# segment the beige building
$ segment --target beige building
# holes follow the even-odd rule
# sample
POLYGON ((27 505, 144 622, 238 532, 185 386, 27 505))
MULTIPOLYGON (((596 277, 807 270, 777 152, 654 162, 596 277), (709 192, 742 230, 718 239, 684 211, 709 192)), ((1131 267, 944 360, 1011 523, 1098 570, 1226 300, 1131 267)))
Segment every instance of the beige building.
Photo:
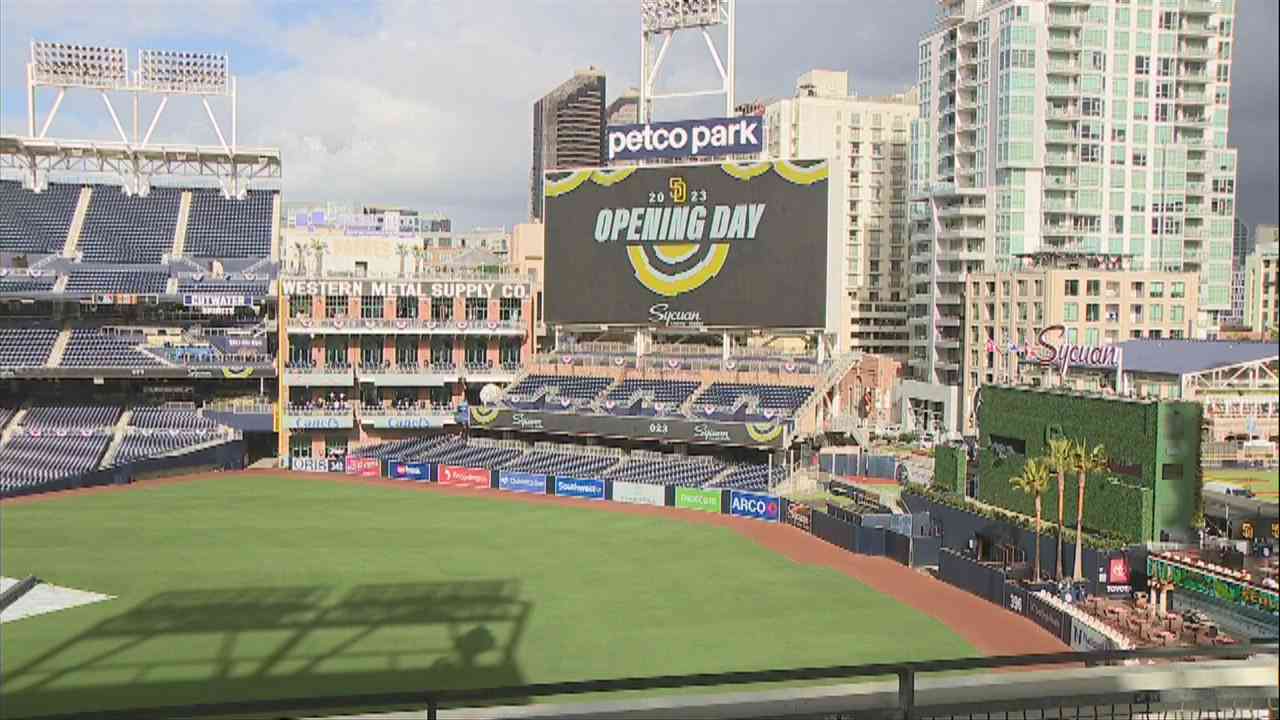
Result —
MULTIPOLYGON (((1245 297, 1245 310, 1244 323, 1254 333, 1270 338, 1280 326, 1280 298, 1278 298, 1278 286, 1280 286, 1280 245, 1273 241, 1265 244, 1260 242, 1246 260, 1244 273, 1245 297)), ((1259 226, 1259 235, 1261 235, 1265 226, 1259 226)), ((1274 226, 1270 236, 1274 237, 1274 226)))
MULTIPOLYGON (((973 273, 966 278, 964 317, 952 314, 936 315, 931 319, 943 344, 963 351, 963 394, 967 408, 974 408, 973 396, 983 383, 1018 384, 1042 376, 1039 359, 1047 353, 1040 340, 1045 328, 1062 328, 1045 334, 1044 340, 1055 347, 1066 345, 1096 347, 1113 345, 1132 339, 1191 338, 1199 309, 1199 281, 1196 273, 1107 269, 1103 260, 1089 263, 1074 258, 1071 267, 1046 263, 1037 265, 1029 257, 1024 268, 1001 272, 973 273)), ((967 432, 975 430, 971 411, 963 421, 967 432)))
POLYGON ((879 97, 859 96, 850 92, 847 72, 814 69, 798 78, 795 97, 772 102, 765 110, 769 156, 775 158, 807 158, 848 157, 848 210, 843 215, 848 306, 840 309, 842 317, 838 349, 857 350, 905 358, 908 348, 907 309, 908 247, 907 192, 910 128, 919 111, 914 89, 896 95, 879 97))

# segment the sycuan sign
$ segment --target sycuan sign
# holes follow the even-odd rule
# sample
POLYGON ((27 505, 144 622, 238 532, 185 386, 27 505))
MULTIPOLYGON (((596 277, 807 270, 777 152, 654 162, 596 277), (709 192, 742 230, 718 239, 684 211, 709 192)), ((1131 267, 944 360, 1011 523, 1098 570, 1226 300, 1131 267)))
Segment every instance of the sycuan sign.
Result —
POLYGON ((1117 345, 1109 345, 1103 346, 1070 344, 1062 342, 1065 332, 1064 325, 1055 325, 1044 328, 1038 336, 1039 351, 1035 354, 1041 364, 1056 367, 1061 375, 1065 376, 1070 367, 1085 367, 1109 369, 1119 368, 1121 361, 1121 348, 1117 345))

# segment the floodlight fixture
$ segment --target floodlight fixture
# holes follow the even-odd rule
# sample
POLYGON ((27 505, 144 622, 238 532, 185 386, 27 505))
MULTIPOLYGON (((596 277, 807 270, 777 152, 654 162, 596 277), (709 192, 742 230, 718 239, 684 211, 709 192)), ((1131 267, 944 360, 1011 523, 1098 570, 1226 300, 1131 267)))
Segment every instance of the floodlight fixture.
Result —
POLYGON ((137 89, 145 91, 178 94, 229 94, 231 86, 228 55, 213 53, 143 49, 138 52, 137 89))
POLYGON ((32 41, 31 46, 31 81, 40 85, 63 87, 83 87, 101 89, 115 89, 126 88, 129 83, 129 75, 126 51, 122 48, 39 41, 32 41))
POLYGON ((640 122, 652 121, 652 104, 655 99, 670 99, 709 95, 724 95, 726 116, 734 114, 735 60, 735 0, 640 0, 641 32, 641 83, 638 109, 640 122), (702 35, 721 80, 720 87, 697 89, 680 92, 658 93, 656 87, 657 79, 674 35, 683 31, 697 31, 702 35), (723 59, 710 30, 722 26, 726 29, 725 55, 723 59))
POLYGON ((727 23, 731 12, 729 0, 641 0, 641 19, 644 30, 652 32, 678 29, 707 27, 727 23))

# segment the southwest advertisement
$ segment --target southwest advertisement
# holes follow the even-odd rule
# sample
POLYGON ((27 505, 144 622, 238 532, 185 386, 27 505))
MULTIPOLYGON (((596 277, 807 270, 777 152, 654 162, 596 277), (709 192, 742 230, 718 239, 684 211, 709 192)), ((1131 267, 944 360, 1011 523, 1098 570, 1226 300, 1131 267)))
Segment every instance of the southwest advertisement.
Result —
POLYGON ((602 480, 586 479, 580 479, 569 477, 556 477, 555 482, 555 494, 559 496, 595 500, 605 500, 605 484, 602 480))
POLYGON ((544 298, 546 318, 551 324, 605 324, 695 328, 727 327, 821 328, 826 327, 829 165, 824 161, 781 160, 777 161, 548 172, 545 180, 547 275, 591 279, 589 293, 583 283, 548 283, 544 298))
POLYGON ((674 418, 630 417, 516 410, 487 407, 471 407, 468 420, 471 426, 499 430, 590 436, 651 439, 674 442, 767 448, 785 447, 786 425, 770 422, 735 422, 691 420, 674 418))

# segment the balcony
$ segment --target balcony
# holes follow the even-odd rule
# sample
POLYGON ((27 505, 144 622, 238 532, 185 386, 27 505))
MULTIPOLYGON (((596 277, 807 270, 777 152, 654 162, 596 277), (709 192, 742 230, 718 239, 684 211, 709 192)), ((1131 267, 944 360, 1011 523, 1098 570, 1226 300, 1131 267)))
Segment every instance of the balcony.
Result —
POLYGON ((503 363, 497 365, 487 362, 467 362, 462 369, 462 379, 469 383, 504 383, 512 381, 519 372, 521 367, 520 363, 503 363))
POLYGON ((1209 100, 1208 94, 1204 92, 1185 91, 1178 94, 1175 103, 1182 105, 1201 105, 1208 104, 1209 100))
POLYGON ((344 335, 379 334, 472 335, 495 335, 514 336, 523 335, 526 330, 524 321, 520 318, 505 320, 440 320, 369 318, 327 318, 323 319, 289 318, 287 325, 288 332, 315 335, 340 334, 344 335))
POLYGON ((1046 153, 1044 159, 1044 165, 1047 167, 1075 167, 1079 162, 1079 156, 1073 153, 1046 153))
POLYGON ((1073 76, 1081 74, 1080 65, 1078 62, 1050 61, 1047 67, 1048 75, 1064 75, 1073 76))
POLYGON ((306 364, 286 363, 284 375, 285 383, 290 386, 301 387, 341 387, 348 388, 354 386, 354 372, 352 366, 317 366, 306 364))
POLYGON ((322 400, 311 403, 300 405, 289 404, 286 408, 285 426, 291 430, 329 430, 350 429, 354 427, 354 420, 350 402, 324 403, 322 400))
POLYGON ((359 381, 385 387, 440 387, 457 381, 460 376, 454 363, 424 364, 393 364, 385 363, 376 365, 361 365, 357 371, 359 381))
POLYGON ((1058 37, 1051 37, 1048 41, 1048 46, 1050 50, 1076 51, 1080 49, 1080 43, 1074 39, 1058 37))
POLYGON ((359 410, 360 425, 380 429, 413 429, 440 428, 457 423, 457 408, 447 405, 439 405, 427 403, 420 403, 409 406, 375 405, 362 405, 359 410))

